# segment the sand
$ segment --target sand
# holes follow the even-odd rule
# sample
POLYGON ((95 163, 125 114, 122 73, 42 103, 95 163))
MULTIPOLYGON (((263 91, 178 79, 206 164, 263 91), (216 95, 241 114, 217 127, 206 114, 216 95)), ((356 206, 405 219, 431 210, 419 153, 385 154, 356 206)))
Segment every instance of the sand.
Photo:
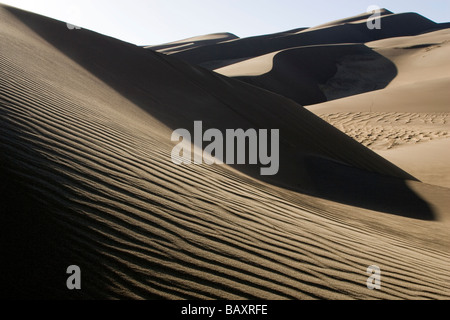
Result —
MULTIPOLYGON (((450 79, 447 67, 450 63, 450 30, 447 24, 437 24, 415 13, 395 14, 384 8, 381 12, 382 29, 378 32, 364 28, 369 14, 364 14, 335 21, 311 28, 278 34, 237 40, 227 43, 216 43, 196 50, 183 52, 175 56, 211 69, 216 72, 245 82, 291 99, 312 111, 359 142, 377 152, 389 150, 404 145, 412 145, 450 137, 450 126, 448 122, 450 94, 450 79)), ((397 156, 392 159, 385 152, 383 155, 409 173, 420 171, 420 177, 429 176, 425 181, 447 187, 447 170, 443 170, 441 166, 427 165, 426 161, 414 163, 414 170, 397 156), (421 169, 416 167, 422 162, 421 169), (431 175, 436 179, 430 180, 431 175)), ((404 157, 412 156, 419 152, 409 148, 404 150, 404 157)), ((436 146, 436 155, 441 153, 436 146)))
POLYGON ((194 37, 182 40, 176 41, 165 45, 145 46, 144 48, 153 50, 169 54, 179 53, 188 50, 201 47, 215 44, 222 43, 233 40, 238 39, 236 35, 229 33, 218 33, 194 37))
POLYGON ((198 299, 446 299, 450 298, 449 245, 449 189, 419 182, 413 175, 397 167, 290 99, 167 56, 85 30, 68 30, 64 23, 0 5, 0 105, 2 204, 0 219, 1 250, 0 297, 5 298, 198 299), (257 166, 177 166, 171 162, 171 132, 177 128, 192 128, 194 120, 201 120, 208 128, 280 128, 280 174, 263 180, 257 166), (67 265, 79 265, 83 273, 82 291, 68 291, 65 285, 67 265), (383 290, 366 289, 366 268, 375 263, 383 270, 383 290))
POLYGON ((450 78, 446 66, 450 64, 450 30, 446 29, 416 36, 381 40, 365 44, 395 64, 398 75, 383 89, 314 105, 308 108, 347 134, 426 183, 447 187, 450 176, 446 165, 450 152, 447 146, 450 135, 450 93, 448 89, 450 85, 450 78))
POLYGON ((378 153, 385 158, 403 168, 425 183, 433 184, 445 187, 450 188, 450 175, 449 168, 450 154, 449 150, 450 144, 450 139, 443 139, 441 140, 427 142, 390 150, 380 150, 378 153))

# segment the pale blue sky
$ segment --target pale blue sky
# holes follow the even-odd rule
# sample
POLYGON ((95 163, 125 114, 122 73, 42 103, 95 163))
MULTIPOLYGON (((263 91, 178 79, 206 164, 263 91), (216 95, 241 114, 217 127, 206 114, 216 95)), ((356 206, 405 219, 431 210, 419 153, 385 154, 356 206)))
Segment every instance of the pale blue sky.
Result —
POLYGON ((377 5, 395 12, 417 12, 437 22, 450 22, 450 0, 369 0, 343 0, 339 1, 331 0, 0 0, 0 2, 75 24, 88 29, 139 45, 159 44, 210 33, 223 32, 230 32, 242 37, 272 33, 302 27, 308 27, 365 12, 369 5, 377 5))

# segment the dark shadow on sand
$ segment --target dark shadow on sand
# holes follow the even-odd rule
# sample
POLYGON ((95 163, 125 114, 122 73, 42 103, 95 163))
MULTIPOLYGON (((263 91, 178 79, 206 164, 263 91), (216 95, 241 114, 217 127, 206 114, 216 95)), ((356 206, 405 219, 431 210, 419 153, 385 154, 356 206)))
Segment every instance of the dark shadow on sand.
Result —
POLYGON ((382 89, 388 85, 399 74, 395 64, 388 59, 363 44, 346 44, 344 45, 320 46, 296 48, 290 49, 279 53, 274 56, 272 69, 264 75, 237 77, 237 79, 278 94, 293 100, 301 105, 311 105, 349 96, 382 89), (364 61, 364 66, 359 65, 357 61, 364 61))
POLYGON ((19 182, 16 176, 9 173, 1 166, 0 171, 1 184, 0 191, 0 299, 12 300, 21 299, 50 299, 54 300, 65 299, 80 299, 93 298, 86 291, 68 290, 66 286, 67 277, 71 276, 66 274, 68 266, 77 264, 82 268, 84 267, 71 249, 70 241, 67 237, 68 231, 58 222, 56 217, 49 213, 51 209, 48 203, 38 201, 30 196, 33 192, 28 187, 24 187, 26 181, 19 182))

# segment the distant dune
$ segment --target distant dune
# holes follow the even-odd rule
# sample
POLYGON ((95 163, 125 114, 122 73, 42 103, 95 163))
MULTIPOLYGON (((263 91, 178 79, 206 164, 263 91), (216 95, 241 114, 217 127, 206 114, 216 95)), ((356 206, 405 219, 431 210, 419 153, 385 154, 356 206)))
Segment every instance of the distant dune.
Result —
POLYGON ((284 96, 304 105, 309 105, 384 88, 398 74, 395 66, 391 61, 362 44, 328 44, 326 45, 305 46, 285 50, 261 56, 214 70, 221 74, 238 79, 284 96))
MULTIPOLYGON (((366 42, 390 36, 415 35, 440 26, 416 14, 395 15, 385 12, 386 26, 397 31, 384 30, 374 36, 364 30, 363 23, 358 21, 310 30, 299 29, 261 38, 240 39, 228 33, 189 39, 157 47, 166 54, 128 44, 87 30, 69 30, 64 23, 6 6, 0 6, 0 146, 2 209, 0 215, 0 298, 145 299, 450 299, 449 245, 450 189, 424 183, 301 106, 289 96, 221 75, 193 64, 232 68, 231 60, 252 59, 277 52, 283 62, 296 64, 295 57, 307 58, 318 50, 330 50, 337 60, 349 54, 368 55, 370 61, 394 66, 402 73, 401 64, 366 42), (262 178, 256 165, 174 165, 171 160, 171 133, 178 128, 192 129, 196 120, 202 120, 205 128, 280 129, 280 171, 277 176, 262 178), (366 268, 374 263, 383 270, 383 290, 368 290, 366 268), (66 287, 68 265, 79 265, 83 276, 82 291, 69 291, 66 287), (295 49, 291 43, 296 39, 306 46, 320 46, 295 49), (360 44, 344 44, 355 37, 362 40, 360 44)), ((318 90, 308 98, 342 95, 345 87, 335 83, 332 90, 324 91, 321 85, 335 76, 331 58, 314 73, 314 64, 302 77, 310 76, 311 86, 318 90)), ((377 89, 389 90, 397 77, 388 70, 383 70, 383 83, 373 82, 377 89)), ((366 78, 361 86, 350 90, 366 93, 370 81, 366 78)), ((410 118, 425 122, 435 119, 428 114, 410 118)), ((399 87, 414 84, 399 80, 399 87)), ((296 67, 303 69, 302 60, 296 67)))
MULTIPOLYGON (((266 54, 296 47, 327 44, 363 43, 388 38, 404 36, 412 36, 435 30, 446 29, 445 25, 437 24, 416 13, 409 13, 393 14, 386 10, 381 13, 381 23, 384 27, 379 30, 368 30, 367 25, 367 14, 334 22, 328 25, 323 25, 312 28, 303 28, 281 33, 247 38, 215 43, 207 46, 202 46, 174 53, 174 56, 194 64, 202 65, 212 70, 232 64, 237 60, 245 60, 266 54)), ((152 49, 158 49, 158 47, 148 47, 152 49)), ((166 51, 168 45, 164 45, 166 51)))
POLYGON ((226 42, 232 40, 239 39, 236 35, 229 33, 218 33, 202 36, 194 37, 170 43, 165 45, 155 46, 151 46, 145 47, 153 50, 165 53, 170 54, 178 53, 183 51, 210 45, 215 44, 226 42))

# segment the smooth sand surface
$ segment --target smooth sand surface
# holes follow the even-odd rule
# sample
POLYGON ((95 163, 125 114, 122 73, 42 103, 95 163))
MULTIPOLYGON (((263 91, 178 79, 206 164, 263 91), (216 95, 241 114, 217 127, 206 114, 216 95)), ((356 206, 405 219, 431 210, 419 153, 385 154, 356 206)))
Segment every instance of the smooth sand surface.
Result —
POLYGON ((422 183, 289 99, 166 56, 85 30, 67 30, 67 24, 0 5, 0 145, 2 210, 0 216, 1 258, 0 297, 54 298, 193 299, 450 299, 449 189, 422 183), (172 131, 177 128, 192 129, 194 120, 202 120, 205 128, 280 128, 280 174, 270 179, 260 179, 258 166, 177 166, 170 161, 172 131), (67 291, 65 268, 75 264, 82 268, 82 291, 67 291), (383 290, 368 290, 366 268, 374 263, 382 268, 383 290))
POLYGON ((388 150, 380 150, 378 153, 383 157, 396 164, 425 183, 434 184, 450 188, 450 151, 450 138, 437 141, 431 141, 426 143, 422 143, 416 146, 409 146, 388 150))

